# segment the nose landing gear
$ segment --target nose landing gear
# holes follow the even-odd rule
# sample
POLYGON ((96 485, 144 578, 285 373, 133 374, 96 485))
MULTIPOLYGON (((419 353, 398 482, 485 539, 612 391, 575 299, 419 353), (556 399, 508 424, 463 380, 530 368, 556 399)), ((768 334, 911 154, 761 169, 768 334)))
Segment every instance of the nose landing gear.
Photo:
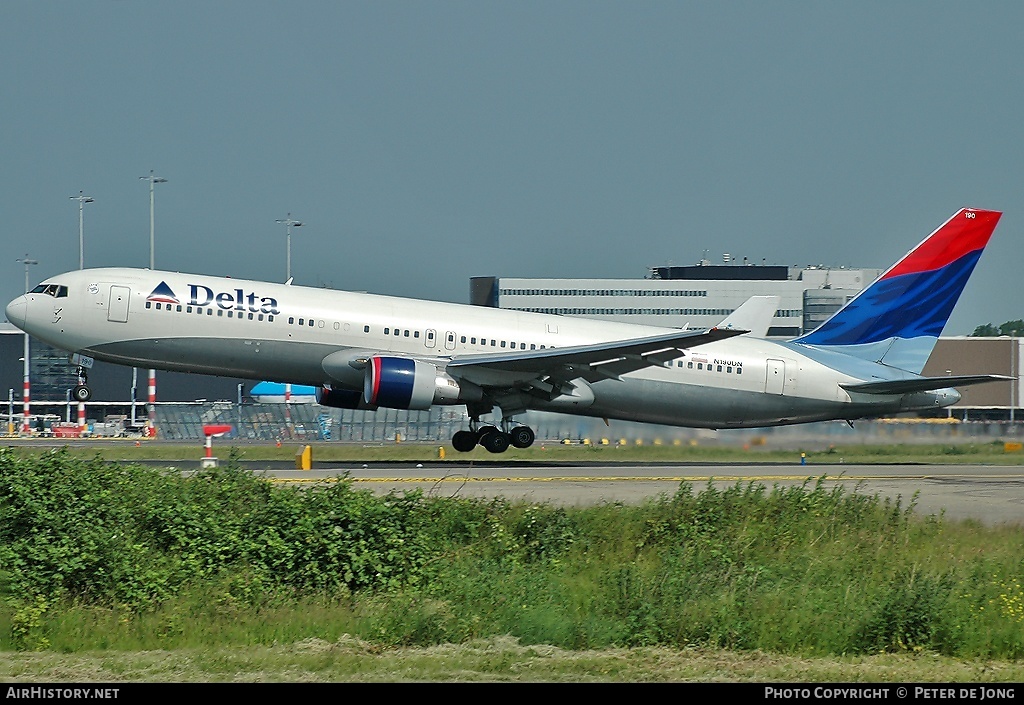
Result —
POLYGON ((76 372, 78 379, 78 383, 72 388, 72 397, 78 402, 83 403, 89 401, 92 395, 91 389, 87 386, 87 369, 83 366, 79 365, 76 372))

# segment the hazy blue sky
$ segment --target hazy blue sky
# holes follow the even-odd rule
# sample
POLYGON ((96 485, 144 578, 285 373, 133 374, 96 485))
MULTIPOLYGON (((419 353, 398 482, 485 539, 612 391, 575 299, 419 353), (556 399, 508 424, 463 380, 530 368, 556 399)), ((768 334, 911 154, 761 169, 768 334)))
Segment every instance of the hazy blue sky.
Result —
POLYGON ((887 267, 963 205, 1006 212, 945 333, 966 335, 978 324, 1024 317, 1021 299, 1024 156, 1024 2, 813 2, 401 1, 345 2, 4 0, 0 17, 0 298, 5 303, 24 289, 24 255, 37 259, 31 282, 78 266, 78 192, 96 199, 85 207, 85 266, 149 266, 149 170, 169 181, 156 186, 156 267, 245 278, 285 279, 287 213, 305 224, 293 231, 292 271, 297 283, 468 302, 469 277, 643 277, 652 265, 721 262, 723 253, 770 264, 887 267))

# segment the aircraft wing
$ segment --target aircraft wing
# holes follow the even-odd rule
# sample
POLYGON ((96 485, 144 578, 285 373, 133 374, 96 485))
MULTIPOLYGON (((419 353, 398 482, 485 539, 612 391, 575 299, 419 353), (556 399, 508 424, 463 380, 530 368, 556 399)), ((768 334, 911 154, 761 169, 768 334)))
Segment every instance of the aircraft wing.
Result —
POLYGON ((662 335, 578 346, 548 348, 540 350, 518 351, 494 355, 476 355, 456 356, 446 365, 446 371, 452 376, 484 387, 509 386, 534 382, 546 378, 555 383, 581 378, 593 382, 604 379, 617 379, 623 374, 653 366, 659 366, 682 355, 685 349, 744 334, 744 330, 713 328, 705 331, 676 331, 662 335))
POLYGON ((964 386, 997 381, 1012 381, 1015 377, 991 374, 976 375, 947 376, 935 377, 922 377, 907 379, 860 383, 844 383, 839 386, 848 391, 869 394, 903 394, 964 386))

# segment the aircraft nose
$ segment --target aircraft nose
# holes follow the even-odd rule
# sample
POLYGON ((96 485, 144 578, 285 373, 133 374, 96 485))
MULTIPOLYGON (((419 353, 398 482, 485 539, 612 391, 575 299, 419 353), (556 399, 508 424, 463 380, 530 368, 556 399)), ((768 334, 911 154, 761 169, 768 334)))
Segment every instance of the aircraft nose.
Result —
POLYGON ((19 328, 24 328, 26 317, 26 297, 22 296, 12 300, 6 307, 5 312, 7 320, 19 328))

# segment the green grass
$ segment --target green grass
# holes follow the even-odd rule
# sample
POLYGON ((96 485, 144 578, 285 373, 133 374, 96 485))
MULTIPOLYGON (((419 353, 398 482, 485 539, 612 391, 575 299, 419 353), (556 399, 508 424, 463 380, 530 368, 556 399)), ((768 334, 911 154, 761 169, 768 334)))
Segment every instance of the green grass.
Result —
MULTIPOLYGON (((446 462, 542 462, 549 463, 601 462, 727 463, 740 462, 791 463, 803 453, 808 463, 819 465, 848 463, 869 464, 947 464, 1024 465, 1024 451, 1005 451, 1003 441, 979 442, 958 441, 944 444, 923 444, 841 445, 822 442, 794 443, 792 447, 738 446, 703 445, 699 443, 674 445, 573 445, 539 443, 528 449, 511 448, 498 456, 478 447, 469 453, 459 453, 446 444, 396 443, 369 445, 341 443, 310 443, 313 462, 441 461, 446 462)), ((171 443, 147 440, 135 445, 133 441, 87 443, 67 447, 67 452, 75 457, 131 462, 159 460, 178 461, 197 461, 204 453, 201 444, 171 443)), ((226 441, 214 447, 215 454, 224 459, 232 455, 244 461, 294 461, 304 444, 232 443, 226 441)), ((19 453, 40 454, 64 447, 56 439, 51 445, 19 447, 19 453)))
POLYGON ((906 680, 949 682, 950 674, 1020 681, 1024 667, 1024 529, 919 517, 911 505, 812 482, 794 488, 741 483, 727 488, 680 486, 676 493, 639 504, 566 508, 525 502, 428 497, 419 492, 379 497, 343 481, 312 491, 274 485, 230 465, 189 476, 135 464, 114 464, 65 452, 39 454, 0 450, 0 678, 6 668, 78 671, 109 653, 105 668, 135 674, 154 668, 145 654, 185 655, 202 666, 168 680, 229 680, 242 672, 287 681, 300 672, 311 678, 394 680, 453 677, 461 663, 467 679, 515 679, 532 672, 548 679, 659 680, 667 676, 735 669, 735 678, 799 681, 807 673, 832 673, 831 681, 899 680, 897 667, 914 671, 906 680), (36 654, 65 655, 64 666, 36 654))

